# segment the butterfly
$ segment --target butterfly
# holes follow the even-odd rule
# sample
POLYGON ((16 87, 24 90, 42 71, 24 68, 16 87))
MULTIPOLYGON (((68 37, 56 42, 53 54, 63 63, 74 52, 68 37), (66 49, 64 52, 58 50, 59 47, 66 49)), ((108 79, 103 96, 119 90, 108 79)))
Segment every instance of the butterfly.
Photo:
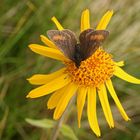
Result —
POLYGON ((109 34, 109 32, 105 30, 96 30, 90 29, 84 30, 84 31, 80 33, 79 37, 79 41, 78 42, 75 33, 70 30, 66 29, 65 29, 61 31, 57 30, 51 30, 47 31, 47 34, 49 38, 58 48, 65 56, 74 62, 77 68, 79 68, 81 61, 85 60, 91 56, 102 44, 106 38, 109 34))

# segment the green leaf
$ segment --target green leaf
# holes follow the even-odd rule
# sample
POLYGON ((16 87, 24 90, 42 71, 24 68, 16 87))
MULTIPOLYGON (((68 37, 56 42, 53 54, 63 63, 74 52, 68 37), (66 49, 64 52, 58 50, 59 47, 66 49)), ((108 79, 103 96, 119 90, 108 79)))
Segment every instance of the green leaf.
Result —
MULTIPOLYGON (((52 120, 48 119, 43 119, 39 120, 27 118, 26 120, 25 118, 26 122, 27 122, 32 125, 37 127, 49 129, 50 128, 54 128, 56 124, 56 122, 52 120)), ((75 135, 73 131, 70 126, 63 124, 61 128, 60 129, 60 133, 61 131, 62 135, 72 140, 78 140, 78 139, 75 135)))
POLYGON ((49 129, 47 128, 53 128, 55 125, 57 123, 51 120, 47 119, 38 120, 32 119, 27 118, 26 120, 25 118, 26 122, 27 122, 32 125, 38 127, 45 128, 49 129))
POLYGON ((72 128, 67 125, 62 125, 61 129, 60 130, 61 132, 64 136, 69 138, 70 139, 74 140, 78 140, 78 139, 75 135, 72 129, 70 129, 72 128))

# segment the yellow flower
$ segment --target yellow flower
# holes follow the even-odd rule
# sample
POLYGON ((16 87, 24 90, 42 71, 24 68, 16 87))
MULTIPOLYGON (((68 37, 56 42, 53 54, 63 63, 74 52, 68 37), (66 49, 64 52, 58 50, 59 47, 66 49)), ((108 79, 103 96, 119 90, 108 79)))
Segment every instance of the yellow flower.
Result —
MULTIPOLYGON (((114 128, 114 122, 112 114, 109 103, 106 88, 109 92, 122 116, 126 121, 130 120, 123 108, 117 96, 112 83, 111 79, 113 75, 131 83, 140 84, 140 80, 133 77, 128 74, 122 70, 121 66, 124 65, 123 61, 117 62, 113 60, 111 55, 106 52, 100 47, 92 56, 85 60, 81 62, 81 63, 78 69, 74 63, 63 55, 57 48, 57 46, 46 37, 41 34, 41 39, 44 44, 48 46, 48 47, 36 44, 29 45, 29 47, 32 51, 41 55, 49 57, 58 60, 62 61, 64 63, 65 67, 51 74, 44 75, 42 74, 37 74, 28 79, 29 82, 34 85, 41 85, 39 87, 30 91, 27 97, 32 98, 37 98, 54 92, 49 99, 47 105, 49 109, 55 109, 53 117, 56 120, 60 118, 65 110, 71 98, 76 94, 77 96, 78 123, 79 128, 80 124, 82 113, 86 98, 87 96, 87 113, 89 124, 94 133, 98 136, 102 135, 101 134, 98 122, 96 111, 96 98, 97 94, 101 103, 106 120, 110 128, 114 128)), ((95 30, 105 30, 113 14, 113 11, 107 11, 101 20, 95 30)), ((81 32, 85 30, 90 28, 89 10, 87 9, 83 11, 81 18, 81 32)), ((57 26, 58 30, 62 30, 64 29, 55 17, 53 17, 52 20, 57 26)))

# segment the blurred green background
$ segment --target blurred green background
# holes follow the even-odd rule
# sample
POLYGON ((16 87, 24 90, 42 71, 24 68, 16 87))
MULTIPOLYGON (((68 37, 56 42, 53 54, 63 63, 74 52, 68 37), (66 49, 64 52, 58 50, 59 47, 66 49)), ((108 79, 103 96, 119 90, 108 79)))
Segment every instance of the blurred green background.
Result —
MULTIPOLYGON (((125 62, 124 70, 136 77, 140 78, 140 0, 72 0, 63 1, 65 0, 1 0, 0 3, 0 140, 51 140, 51 136, 55 129, 52 120, 51 122, 53 111, 47 110, 46 103, 49 96, 36 99, 25 99, 27 94, 33 87, 25 79, 36 73, 51 73, 63 65, 60 62, 35 54, 28 49, 28 44, 33 43, 42 44, 40 40, 40 34, 46 35, 47 30, 56 28, 54 24, 50 20, 52 16, 56 16, 65 28, 68 28, 74 31, 78 34, 80 26, 80 16, 83 9, 89 8, 91 13, 91 23, 92 27, 95 27, 104 13, 109 9, 113 9, 115 13, 108 27, 110 35, 104 46, 106 50, 114 55, 114 61, 124 60, 125 62), (47 120, 39 121, 29 120, 25 121, 26 118, 37 119, 47 119, 47 120), (41 128, 45 124, 46 128, 41 128)), ((129 122, 125 122, 121 117, 112 99, 110 97, 110 102, 116 127, 110 130, 104 118, 100 104, 97 105, 99 122, 102 133, 100 140, 140 140, 140 86, 128 83, 119 79, 113 77, 113 82, 117 93, 126 111, 132 120, 129 122)), ((71 107, 64 121, 67 125, 67 129, 63 129, 58 136, 58 140, 95 140, 97 139, 89 127, 86 114, 86 106, 85 106, 82 118, 82 127, 78 130, 77 120, 76 107, 75 102, 71 107)))

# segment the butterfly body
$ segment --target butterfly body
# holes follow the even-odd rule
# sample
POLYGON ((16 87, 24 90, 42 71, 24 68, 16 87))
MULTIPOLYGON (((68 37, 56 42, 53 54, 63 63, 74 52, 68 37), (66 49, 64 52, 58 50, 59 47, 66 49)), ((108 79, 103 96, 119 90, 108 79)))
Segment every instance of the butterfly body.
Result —
POLYGON ((60 51, 62 51, 64 55, 74 62, 75 62, 76 67, 79 68, 81 61, 85 60, 91 56, 102 44, 103 42, 109 34, 109 32, 105 30, 98 30, 88 29, 82 32, 79 37, 79 44, 74 33, 71 31, 67 29, 66 29, 61 31, 55 30, 49 30, 47 33, 51 41, 57 46, 60 51))
POLYGON ((76 67, 79 67, 81 62, 83 59, 82 54, 80 48, 81 48, 79 42, 78 45, 77 43, 75 47, 74 60, 73 59, 74 63, 75 61, 76 67))

